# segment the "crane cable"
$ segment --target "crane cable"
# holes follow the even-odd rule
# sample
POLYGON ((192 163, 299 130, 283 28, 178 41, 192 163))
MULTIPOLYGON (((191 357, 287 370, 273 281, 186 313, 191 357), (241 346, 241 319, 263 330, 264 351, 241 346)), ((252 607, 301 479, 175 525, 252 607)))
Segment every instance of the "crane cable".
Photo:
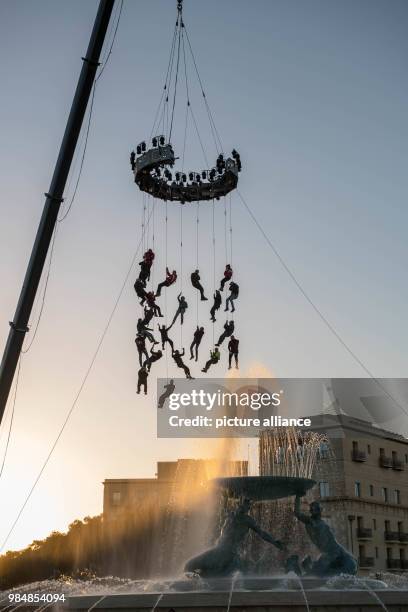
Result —
POLYGON ((402 412, 408 415, 408 409, 401 404, 384 386, 381 382, 364 363, 347 343, 314 302, 295 275, 269 237, 242 195, 238 189, 237 192, 239 197, 252 220, 273 252, 276 257, 283 268, 305 299, 309 304, 323 323, 354 360, 377 385, 384 393, 402 412))

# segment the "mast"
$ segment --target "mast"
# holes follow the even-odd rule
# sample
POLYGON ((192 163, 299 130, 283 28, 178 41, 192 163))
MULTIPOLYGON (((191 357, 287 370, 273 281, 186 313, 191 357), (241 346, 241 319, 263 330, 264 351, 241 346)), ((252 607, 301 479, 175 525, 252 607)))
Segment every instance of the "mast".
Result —
POLYGON ((28 323, 56 223, 63 196, 67 178, 71 165, 99 62, 100 55, 111 16, 115 0, 100 0, 99 6, 85 57, 82 58, 83 63, 54 171, 49 189, 45 195, 46 199, 17 306, 14 318, 10 323, 10 329, 0 368, 0 424, 2 419, 20 355, 25 336, 28 331, 28 323))

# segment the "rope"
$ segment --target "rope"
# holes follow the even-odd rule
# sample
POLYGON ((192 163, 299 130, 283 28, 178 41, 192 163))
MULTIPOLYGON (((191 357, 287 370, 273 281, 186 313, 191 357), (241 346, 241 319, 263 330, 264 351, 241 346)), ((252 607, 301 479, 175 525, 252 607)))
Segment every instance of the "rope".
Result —
POLYGON ((190 40, 186 26, 184 25, 184 29, 192 59, 201 89, 207 112, 214 141, 217 152, 218 153, 223 150, 222 143, 217 129, 215 125, 214 119, 205 93, 203 84, 199 73, 197 64, 192 48, 190 40), (218 139, 219 148, 217 144, 218 139))
MULTIPOLYGON (((213 198, 212 202, 213 206, 212 207, 212 234, 213 256, 213 294, 215 293, 216 283, 216 247, 215 224, 215 201, 213 198)), ((215 325, 213 320, 212 325, 212 340, 213 340, 212 344, 214 345, 215 339, 215 325)))
MULTIPOLYGON (((197 203, 196 214, 196 269, 199 269, 199 210, 200 202, 197 203)), ((197 291, 196 294, 196 323, 198 327, 199 315, 199 295, 197 291)))
MULTIPOLYGON (((168 259, 168 203, 166 199, 165 206, 165 253, 166 273, 167 275, 168 259)), ((167 290, 165 293, 165 324, 167 330, 168 324, 168 320, 167 297, 167 290)), ((166 374, 167 384, 169 379, 168 374, 168 350, 166 350, 166 374)))
POLYGON ((18 363, 17 373, 15 387, 12 409, 10 422, 7 439, 4 453, 0 470, 0 480, 3 473, 8 451, 11 435, 14 418, 16 402, 20 374, 21 364, 22 357, 20 356, 18 363))
POLYGON ((121 298, 133 269, 139 253, 142 243, 142 237, 132 258, 132 259, 117 297, 115 301, 104 328, 100 336, 88 367, 82 380, 76 395, 67 413, 66 417, 36 478, 17 514, 17 515, 0 547, 0 552, 2 552, 15 528, 35 489, 45 469, 48 464, 78 402, 87 381, 97 358, 119 304, 121 298))
MULTIPOLYGON (((171 63, 171 59, 174 51, 174 47, 176 38, 177 28, 177 21, 174 29, 172 41, 170 54, 167 69, 165 79, 165 83, 162 92, 159 104, 157 108, 155 116, 150 134, 149 140, 151 140, 155 129, 157 120, 159 118, 158 123, 159 126, 161 121, 162 115, 159 117, 160 108, 161 108, 163 101, 165 95, 167 90, 169 72, 171 63)), ((163 132, 164 134, 164 127, 163 132)))
MULTIPOLYGON (((181 294, 183 294, 183 237, 183 204, 180 203, 180 280, 181 294)), ((181 316, 180 319, 180 329, 181 349, 183 346, 183 326, 181 323, 181 316)))
POLYGON ((175 78, 174 92, 172 110, 170 127, 169 136, 169 141, 171 141, 171 138, 173 125, 175 106, 177 90, 178 78, 179 67, 180 55, 181 31, 181 18, 179 21, 178 48, 177 53, 177 60, 175 78))
POLYGON ((232 217, 232 195, 230 192, 229 197, 229 222, 230 242, 230 264, 232 267, 233 259, 233 238, 232 217))
POLYGON ((226 199, 225 195, 223 199, 224 207, 224 232, 225 252, 225 262, 227 265, 228 261, 228 247, 227 226, 227 208, 226 199))
POLYGON ((314 302, 290 268, 286 263, 282 256, 262 227, 242 195, 238 189, 237 192, 248 213, 283 268, 289 276, 303 296, 324 324, 348 353, 364 371, 378 386, 385 394, 391 400, 408 416, 408 410, 398 402, 381 383, 381 382, 362 361, 341 336, 314 302))

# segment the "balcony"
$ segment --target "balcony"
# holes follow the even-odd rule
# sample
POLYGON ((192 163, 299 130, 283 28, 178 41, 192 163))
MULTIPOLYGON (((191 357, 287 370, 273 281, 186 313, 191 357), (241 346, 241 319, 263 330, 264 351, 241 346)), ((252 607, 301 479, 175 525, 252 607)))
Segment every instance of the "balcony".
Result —
POLYGON ((408 533, 400 531, 399 534, 399 541, 402 542, 408 543, 408 533))
POLYGON ((390 569, 401 569, 401 560, 399 559, 387 559, 387 568, 390 569))
POLYGON ((404 465, 402 461, 398 459, 393 459, 393 463, 392 468, 397 471, 403 471, 404 469, 404 465))
POLYGON ((399 542, 400 540, 400 535, 398 531, 385 531, 384 533, 384 537, 387 542, 399 542))
POLYGON ((379 458, 379 463, 380 467, 386 468, 388 469, 393 468, 393 462, 391 457, 388 457, 384 455, 381 455, 379 458))
POLYGON ((368 539, 372 538, 372 530, 371 528, 359 527, 356 530, 357 538, 360 539, 368 539))
POLYGON ((355 449, 353 449, 352 454, 352 460, 358 462, 364 462, 367 460, 367 456, 365 452, 355 449))
POLYGON ((359 567, 362 568, 370 568, 374 567, 375 564, 374 557, 360 557, 359 560, 359 567))

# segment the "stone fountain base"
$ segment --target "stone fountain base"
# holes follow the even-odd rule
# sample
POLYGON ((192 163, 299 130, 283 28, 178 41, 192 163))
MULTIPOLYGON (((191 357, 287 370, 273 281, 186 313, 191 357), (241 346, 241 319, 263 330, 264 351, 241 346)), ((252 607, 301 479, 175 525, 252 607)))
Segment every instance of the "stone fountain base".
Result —
POLYGON ((212 580, 207 586, 206 590, 187 590, 193 588, 187 581, 178 583, 176 592, 170 591, 150 593, 120 594, 109 595, 101 599, 101 595, 70 597, 65 607, 71 610, 86 611, 97 608, 106 612, 114 611, 127 612, 171 612, 245 612, 304 612, 308 610, 315 612, 342 612, 374 612, 382 609, 391 612, 408 612, 408 591, 384 589, 369 591, 365 589, 341 590, 329 590, 323 587, 323 581, 314 578, 302 579, 303 592, 300 583, 296 585, 296 579, 283 583, 282 579, 272 578, 249 577, 237 579, 231 596, 231 581, 227 579, 212 580))

